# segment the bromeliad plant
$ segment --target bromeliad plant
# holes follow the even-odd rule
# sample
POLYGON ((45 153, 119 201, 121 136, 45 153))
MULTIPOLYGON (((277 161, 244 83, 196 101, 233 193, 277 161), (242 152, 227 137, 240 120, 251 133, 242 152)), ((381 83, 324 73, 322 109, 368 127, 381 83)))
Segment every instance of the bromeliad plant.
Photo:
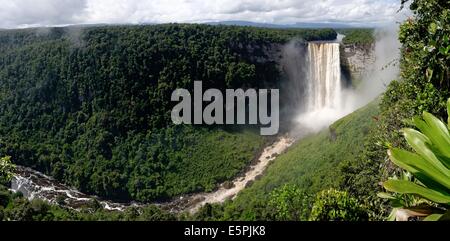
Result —
POLYGON ((407 172, 402 179, 392 179, 385 182, 383 186, 387 190, 397 194, 380 193, 380 197, 391 199, 394 207, 393 213, 390 218, 400 220, 402 215, 406 219, 413 217, 426 220, 438 220, 449 219, 450 213, 449 209, 450 203, 450 136, 449 132, 450 126, 450 98, 447 105, 449 117, 448 126, 430 113, 424 112, 422 118, 418 117, 413 119, 413 123, 420 131, 412 129, 404 129, 402 131, 407 142, 414 151, 412 152, 396 148, 391 148, 388 152, 390 160, 395 164, 407 172))

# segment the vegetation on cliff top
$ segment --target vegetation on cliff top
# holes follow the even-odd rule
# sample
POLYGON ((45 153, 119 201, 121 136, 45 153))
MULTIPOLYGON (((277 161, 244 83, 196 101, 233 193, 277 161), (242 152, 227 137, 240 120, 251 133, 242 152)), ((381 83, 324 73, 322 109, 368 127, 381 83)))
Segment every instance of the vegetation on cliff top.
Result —
POLYGON ((275 61, 269 50, 274 46, 283 44, 295 37, 311 40, 334 39, 337 34, 332 30, 285 30, 182 24, 168 24, 151 26, 121 26, 53 28, 0 31, 0 155, 10 155, 14 163, 35 168, 85 192, 115 199, 131 199, 146 201, 170 198, 183 193, 212 190, 219 182, 234 177, 250 163, 263 145, 264 139, 252 131, 234 128, 218 128, 173 126, 170 120, 170 113, 173 104, 170 100, 171 93, 177 88, 192 89, 194 80, 203 80, 203 88, 259 88, 279 85, 282 77, 275 61))
POLYGON ((337 32, 346 36, 343 39, 343 44, 348 45, 352 44, 363 45, 370 45, 375 43, 375 29, 338 29, 337 32))

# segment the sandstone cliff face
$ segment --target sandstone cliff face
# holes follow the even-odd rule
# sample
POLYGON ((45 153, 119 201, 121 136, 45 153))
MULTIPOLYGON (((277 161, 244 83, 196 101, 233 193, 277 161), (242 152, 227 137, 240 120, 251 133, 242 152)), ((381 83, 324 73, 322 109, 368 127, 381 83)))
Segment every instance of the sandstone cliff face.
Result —
MULTIPOLYGON (((307 53, 306 47, 307 43, 299 41, 286 44, 280 44, 274 43, 257 46, 239 46, 247 50, 248 55, 252 62, 262 64, 272 63, 276 65, 280 74, 285 75, 284 78, 288 78, 290 72, 286 69, 289 62, 293 62, 294 64, 298 65, 297 72, 304 72, 307 70, 300 64, 306 63, 307 53)), ((368 74, 375 63, 375 44, 342 44, 340 53, 341 55, 341 61, 342 73, 347 86, 357 86, 362 80, 368 74)))
POLYGON ((341 62, 343 74, 349 84, 354 86, 357 85, 368 72, 375 62, 375 52, 374 54, 375 45, 373 44, 357 45, 359 44, 352 44, 348 45, 341 45, 341 62))

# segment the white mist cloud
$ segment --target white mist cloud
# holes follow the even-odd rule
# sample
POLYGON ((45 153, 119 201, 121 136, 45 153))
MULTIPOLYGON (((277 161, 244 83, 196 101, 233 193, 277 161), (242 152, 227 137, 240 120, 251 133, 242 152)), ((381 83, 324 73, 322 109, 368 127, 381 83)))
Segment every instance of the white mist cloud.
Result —
POLYGON ((154 23, 177 22, 198 22, 232 20, 241 20, 281 24, 301 22, 326 22, 330 21, 339 22, 371 24, 379 24, 395 21, 396 12, 400 6, 400 0, 208 0, 77 0, 0 0, 0 27, 7 28, 34 26, 48 26, 74 24, 85 24, 108 23, 114 24, 129 23, 154 23))
POLYGON ((394 26, 377 29, 374 36, 376 40, 374 52, 375 61, 372 66, 369 67, 360 84, 357 89, 348 90, 344 95, 345 107, 351 110, 359 108, 365 105, 377 97, 384 92, 391 81, 398 79, 400 72, 400 68, 399 64, 400 58, 400 51, 401 45, 398 39, 398 32, 395 26, 394 26))
POLYGON ((86 8, 86 4, 87 0, 0 0, 0 27, 7 28, 38 26, 48 26, 73 24, 85 21, 82 18, 83 13, 86 8))
MULTIPOLYGON (((322 108, 300 112, 296 119, 298 125, 291 130, 292 134, 297 135, 304 135, 307 133, 316 132, 328 127, 332 123, 341 118, 364 106, 379 96, 384 92, 391 81, 398 78, 400 72, 399 65, 401 44, 398 39, 398 26, 393 25, 378 29, 375 32, 374 64, 367 66, 366 72, 357 88, 347 88, 342 90, 339 94, 339 104, 336 106, 327 106, 322 108)), ((327 65, 327 75, 331 74, 333 65, 327 65)), ((297 63, 291 63, 290 68, 300 69, 297 63)), ((330 55, 327 55, 330 62, 337 62, 337 59, 332 59, 330 55)), ((299 78, 294 74, 294 80, 299 78)), ((295 50, 288 50, 295 52, 295 50)))

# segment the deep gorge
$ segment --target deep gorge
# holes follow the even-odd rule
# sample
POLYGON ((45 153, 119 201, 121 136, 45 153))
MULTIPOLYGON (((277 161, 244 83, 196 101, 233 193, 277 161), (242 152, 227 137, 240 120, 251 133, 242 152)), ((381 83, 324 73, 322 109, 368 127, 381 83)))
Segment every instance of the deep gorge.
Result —
MULTIPOLYGON (((274 63, 281 72, 281 76, 286 75, 290 87, 293 82, 297 87, 293 96, 289 95, 287 99, 298 98, 294 101, 298 104, 294 108, 300 112, 315 113, 330 109, 339 111, 341 107, 340 105, 342 97, 341 89, 348 88, 343 80, 345 78, 341 72, 341 63, 340 44, 336 42, 297 42, 295 51, 289 54, 294 54, 294 63, 300 66, 290 66, 298 70, 306 71, 303 73, 297 73, 293 75, 289 75, 291 71, 285 61, 292 61, 289 56, 283 55, 283 49, 286 51, 285 47, 280 44, 273 44, 263 51, 267 54, 256 61, 259 63, 274 63)), ((24 190, 29 189, 31 192, 26 195, 31 198, 36 195, 46 199, 56 204, 57 194, 66 195, 66 203, 69 207, 76 208, 83 203, 89 203, 89 197, 83 194, 79 194, 67 187, 60 187, 56 184, 57 189, 49 192, 45 191, 41 193, 43 186, 40 186, 41 181, 37 179, 32 183, 27 184, 24 180, 20 181, 18 178, 14 185, 19 190, 24 190), (77 196, 82 195, 78 198, 73 198, 77 196), (33 190, 37 191, 33 195, 33 190), (71 195, 63 193, 73 193, 71 195), (33 187, 36 183, 37 187, 33 187)), ((123 209, 127 204, 116 204, 106 201, 102 203, 108 209, 123 209)), ((330 123, 339 118, 341 115, 329 116, 326 122, 330 123)), ((254 53, 257 47, 250 47, 250 52, 254 53)), ((38 176, 41 174, 27 174, 27 176, 38 176)), ((304 129, 300 132, 309 133, 309 130, 304 129)), ((187 205, 185 204, 169 204, 169 206, 178 205, 187 205)), ((48 182, 43 179, 42 183, 48 182)), ((294 134, 297 138, 299 134, 294 134)), ((192 199, 199 198, 194 196, 192 199)), ((249 160, 252 159, 249 155, 249 160)))

